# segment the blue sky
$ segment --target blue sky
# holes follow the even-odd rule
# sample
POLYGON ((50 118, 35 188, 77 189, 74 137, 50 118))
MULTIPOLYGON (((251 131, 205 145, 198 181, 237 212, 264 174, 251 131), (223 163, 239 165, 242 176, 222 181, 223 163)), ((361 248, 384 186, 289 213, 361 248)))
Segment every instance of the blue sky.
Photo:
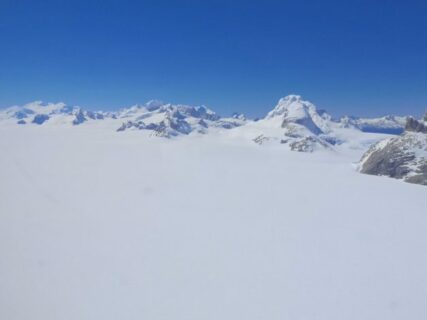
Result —
POLYGON ((112 109, 156 98, 168 102, 207 105, 223 115, 238 111, 254 116, 261 116, 274 106, 279 98, 290 93, 299 94, 335 115, 347 114, 369 116, 391 113, 420 115, 427 107, 427 1, 161 1, 80 1, 40 1, 0 0, 0 107, 36 100, 61 101, 94 109, 112 109))

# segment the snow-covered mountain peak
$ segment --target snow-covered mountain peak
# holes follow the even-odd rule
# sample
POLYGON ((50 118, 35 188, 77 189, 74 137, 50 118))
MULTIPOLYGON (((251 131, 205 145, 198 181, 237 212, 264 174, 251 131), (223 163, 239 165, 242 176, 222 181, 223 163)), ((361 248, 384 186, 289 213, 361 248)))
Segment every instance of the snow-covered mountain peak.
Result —
POLYGON ((315 109, 314 105, 307 101, 304 101, 301 96, 297 95, 289 95, 280 99, 275 107, 267 114, 266 119, 267 119, 279 116, 284 116, 290 118, 288 119, 295 118, 299 118, 308 117, 308 109, 315 109))
POLYGON ((329 132, 330 130, 328 122, 330 118, 323 110, 321 116, 317 111, 315 105, 310 102, 305 100, 299 95, 288 95, 287 97, 281 98, 276 106, 269 112, 265 118, 266 121, 271 121, 272 125, 278 125, 279 122, 282 128, 288 128, 294 132, 295 129, 302 130, 307 130, 312 134, 317 135, 329 132))
POLYGON ((158 100, 154 99, 149 101, 145 104, 145 107, 150 111, 151 111, 155 110, 159 108, 166 103, 163 103, 165 102, 158 100))
POLYGON ((279 103, 284 102, 288 102, 301 101, 303 100, 302 96, 294 94, 290 94, 286 96, 281 98, 280 100, 279 98, 279 103))
POLYGON ((265 118, 257 122, 253 126, 261 132, 253 141, 257 143, 262 144, 268 141, 278 141, 282 144, 288 145, 291 150, 309 152, 319 149, 331 149, 335 140, 335 136, 328 136, 331 131, 331 118, 326 112, 322 111, 319 113, 316 109, 315 105, 308 101, 304 100, 301 96, 292 94, 280 99, 275 107, 269 112, 265 118))

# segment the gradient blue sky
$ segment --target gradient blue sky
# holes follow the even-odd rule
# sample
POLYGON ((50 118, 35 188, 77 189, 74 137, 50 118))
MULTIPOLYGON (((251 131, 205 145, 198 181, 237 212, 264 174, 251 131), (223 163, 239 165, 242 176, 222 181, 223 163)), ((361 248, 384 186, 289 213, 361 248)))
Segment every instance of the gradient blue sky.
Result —
POLYGON ((267 1, 110 1, 0 0, 0 106, 4 107, 34 100, 60 101, 93 109, 112 109, 146 101, 154 98, 173 103, 204 104, 224 115, 239 110, 251 116, 261 116, 274 106, 279 98, 290 93, 297 93, 336 116, 346 114, 369 116, 391 113, 420 115, 427 107, 427 1, 267 1))

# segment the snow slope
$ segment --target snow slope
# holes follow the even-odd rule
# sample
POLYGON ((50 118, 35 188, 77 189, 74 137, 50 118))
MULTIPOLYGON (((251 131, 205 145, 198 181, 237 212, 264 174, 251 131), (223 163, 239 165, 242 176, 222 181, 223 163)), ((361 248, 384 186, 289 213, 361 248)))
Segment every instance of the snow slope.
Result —
POLYGON ((89 121, 80 126, 18 126, 14 123, 0 125, 0 303, 0 319, 64 320, 123 319, 177 320, 202 319, 270 319, 374 320, 422 319, 427 312, 427 253, 427 218, 425 210, 426 187, 357 173, 354 164, 365 150, 345 144, 333 152, 325 151, 310 154, 293 152, 279 144, 266 144, 261 147, 247 138, 254 126, 222 131, 214 135, 192 135, 177 139, 148 138, 140 131, 115 132, 116 119, 89 121))

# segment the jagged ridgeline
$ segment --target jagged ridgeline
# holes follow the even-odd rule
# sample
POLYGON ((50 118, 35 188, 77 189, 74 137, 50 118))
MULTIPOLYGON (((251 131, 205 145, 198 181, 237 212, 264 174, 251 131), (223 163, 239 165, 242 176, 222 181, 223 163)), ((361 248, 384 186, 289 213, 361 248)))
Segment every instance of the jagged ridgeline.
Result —
MULTIPOLYGON (((114 129, 120 132, 130 130, 149 130, 153 136, 159 136, 168 138, 196 133, 207 133, 211 128, 224 129, 231 129, 256 122, 246 118, 243 114, 235 113, 229 117, 221 117, 213 111, 205 106, 176 105, 153 100, 141 105, 136 105, 116 111, 92 111, 76 106, 69 106, 63 103, 45 103, 38 101, 21 106, 16 106, 0 111, 0 120, 12 121, 20 125, 30 125, 69 124, 76 126, 103 120, 111 122, 114 129)), ((316 149, 316 145, 327 147, 336 143, 334 135, 329 135, 334 128, 347 128, 356 129, 363 132, 400 133, 404 130, 404 117, 387 116, 380 118, 359 118, 346 116, 335 120, 324 111, 319 110, 311 103, 296 95, 290 95, 279 100, 278 104, 262 119, 268 127, 286 129, 281 131, 279 142, 290 145, 292 150, 305 151, 311 151, 316 149)), ((276 140, 265 132, 265 140, 276 140)), ((253 139, 260 141, 255 135, 253 139)))
POLYGON ((111 112, 95 111, 89 111, 77 106, 68 106, 63 103, 43 103, 38 101, 21 106, 15 106, 7 109, 0 112, 0 119, 4 120, 15 121, 20 125, 32 124, 33 125, 59 125, 57 124, 78 126, 100 120, 109 121, 114 129, 119 132, 129 130, 145 130, 150 131, 152 136, 159 136, 168 138, 193 133, 206 133, 209 128, 216 128, 229 129, 243 125, 246 121, 245 115, 237 114, 225 118, 218 115, 210 109, 204 106, 193 106, 166 104, 156 100, 152 100, 143 105, 136 105, 116 111, 111 112))
POLYGON ((279 100, 276 106, 261 119, 252 120, 239 113, 234 113, 229 117, 222 117, 206 106, 193 106, 165 103, 155 100, 150 101, 142 105, 136 105, 116 111, 92 111, 76 106, 69 106, 63 103, 43 103, 38 101, 21 106, 16 106, 0 111, 0 119, 3 124, 24 127, 48 128, 54 126, 61 126, 73 128, 87 128, 98 127, 125 136, 130 131, 140 132, 142 137, 150 137, 173 138, 209 134, 225 135, 227 140, 235 137, 264 146, 274 144, 298 152, 313 152, 317 151, 338 152, 345 150, 369 150, 364 154, 359 167, 361 172, 376 175, 383 175, 401 179, 409 182, 427 184, 426 172, 427 168, 426 158, 427 114, 420 120, 389 115, 377 118, 361 118, 349 116, 334 118, 325 111, 317 109, 315 105, 298 95, 289 95, 279 100))

